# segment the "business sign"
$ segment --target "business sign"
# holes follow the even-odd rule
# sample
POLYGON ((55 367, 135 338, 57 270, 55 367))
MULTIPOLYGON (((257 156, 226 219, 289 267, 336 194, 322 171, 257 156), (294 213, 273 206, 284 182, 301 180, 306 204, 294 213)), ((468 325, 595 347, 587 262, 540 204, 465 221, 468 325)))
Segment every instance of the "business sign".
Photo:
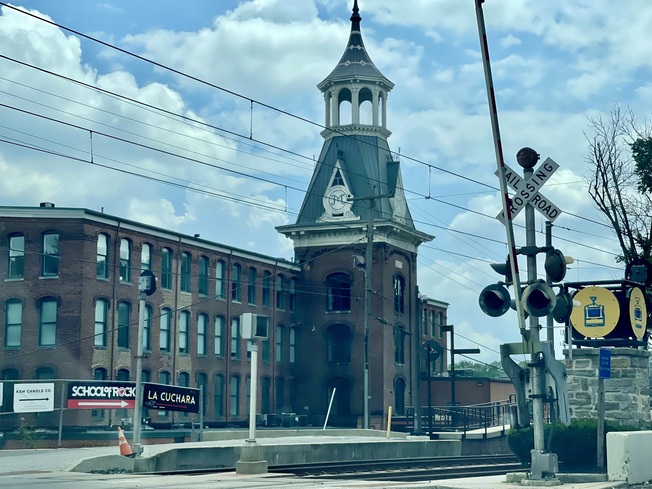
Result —
POLYGON ((173 386, 169 385, 149 383, 143 383, 143 407, 151 409, 186 412, 187 413, 199 413, 199 389, 173 386))
POLYGON ((591 286, 580 290, 573 296, 573 300, 580 303, 581 307, 574 307, 570 317, 570 322, 574 329, 584 336, 590 338, 598 338, 603 337, 610 333, 615 329, 620 317, 620 307, 617 299, 611 291, 603 287, 591 286))
POLYGON ((18 383, 14 385, 14 395, 13 410, 17 413, 44 412, 50 412, 54 410, 54 383, 18 383))
POLYGON ((599 360, 598 379, 607 379, 611 378, 611 350, 604 348, 599 348, 599 360))
POLYGON ((647 311, 645 297, 642 291, 639 287, 633 287, 629 293, 629 315, 631 327, 635 335, 639 340, 643 338, 646 332, 647 324, 647 311))
POLYGON ((135 407, 136 389, 136 384, 133 382, 117 381, 96 381, 92 382, 68 382, 67 407, 73 409, 131 409, 135 407))
MULTIPOLYGON (((511 200, 510 212, 512 219, 529 203, 549 221, 553 222, 561 214, 561 210, 553 203, 538 191, 559 167, 557 163, 549 157, 544 162, 525 179, 507 165, 504 165, 505 179, 508 186, 516 192, 511 200)), ((505 211, 503 210, 495 217, 505 224, 506 221, 505 211)), ((498 176, 498 170, 494 173, 498 176)))

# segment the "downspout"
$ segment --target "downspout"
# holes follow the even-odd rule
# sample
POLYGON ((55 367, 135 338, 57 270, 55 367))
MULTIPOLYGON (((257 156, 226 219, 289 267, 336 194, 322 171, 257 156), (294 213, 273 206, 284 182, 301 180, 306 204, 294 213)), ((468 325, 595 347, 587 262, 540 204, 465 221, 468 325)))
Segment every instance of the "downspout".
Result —
POLYGON ((233 250, 230 250, 227 265, 224 276, 225 276, 224 287, 226 306, 225 329, 226 349, 225 347, 226 359, 226 364, 224 390, 223 405, 225 421, 228 423, 230 416, 230 385, 231 381, 230 377, 232 354, 231 356, 232 334, 232 320, 231 316, 232 296, 232 278, 233 256, 233 250))
MULTIPOLYGON (((111 342, 110 365, 109 372, 110 370, 109 379, 111 380, 115 380, 115 346, 117 326, 117 315, 116 292, 117 282, 119 279, 119 274, 118 261, 120 241, 121 222, 118 221, 117 229, 114 241, 115 241, 114 260, 112 269, 112 294, 111 301, 112 313, 111 342)), ((112 419, 115 413, 115 410, 109 410, 108 425, 112 426, 112 419)))
MULTIPOLYGON (((171 325, 172 337, 171 345, 172 351, 172 377, 171 381, 172 385, 177 385, 177 374, 176 369, 178 349, 177 340, 178 342, 178 319, 180 312, 178 308, 179 285, 180 275, 180 264, 181 266, 180 254, 181 236, 179 236, 177 245, 176 258, 177 265, 176 267, 176 271, 173 282, 174 286, 174 309, 173 320, 171 325)), ((172 423, 175 424, 175 411, 172 411, 172 423)))

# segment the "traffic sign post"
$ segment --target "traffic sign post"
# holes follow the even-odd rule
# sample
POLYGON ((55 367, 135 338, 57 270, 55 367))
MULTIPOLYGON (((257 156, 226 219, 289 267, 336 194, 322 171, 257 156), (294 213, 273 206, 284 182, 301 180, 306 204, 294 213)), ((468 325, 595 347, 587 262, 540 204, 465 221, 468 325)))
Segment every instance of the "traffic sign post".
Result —
POLYGON ((598 377, 598 410, 597 433, 597 466, 604 469, 605 447, 605 394, 604 379, 611 379, 611 350, 604 348, 599 348, 599 354, 598 377))

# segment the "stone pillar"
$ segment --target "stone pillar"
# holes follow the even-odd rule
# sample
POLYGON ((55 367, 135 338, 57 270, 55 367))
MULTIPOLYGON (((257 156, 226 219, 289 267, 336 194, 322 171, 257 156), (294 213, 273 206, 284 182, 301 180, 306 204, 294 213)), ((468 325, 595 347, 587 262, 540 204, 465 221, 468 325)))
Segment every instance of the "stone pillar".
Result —
MULTIPOLYGON (((650 429, 651 421, 650 413, 649 364, 650 351, 630 348, 610 348, 612 353, 611 360, 611 378, 604 380, 605 394, 605 420, 622 425, 631 426, 641 429, 650 429)), ((563 351, 566 358, 569 405, 572 419, 583 418, 593 418, 597 419, 599 348, 581 348, 572 350, 572 360, 568 360, 568 350, 563 351)))

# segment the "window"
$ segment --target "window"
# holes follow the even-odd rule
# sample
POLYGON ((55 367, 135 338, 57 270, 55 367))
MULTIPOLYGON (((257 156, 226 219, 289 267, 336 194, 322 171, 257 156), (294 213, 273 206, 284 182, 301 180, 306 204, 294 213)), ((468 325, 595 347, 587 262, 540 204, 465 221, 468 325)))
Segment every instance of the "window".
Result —
POLYGON ((56 338, 57 302, 53 299, 45 299, 40 302, 39 321, 39 346, 52 346, 56 344, 56 338))
POLYGON ((5 337, 4 346, 10 348, 19 348, 21 345, 22 323, 22 303, 18 300, 12 299, 7 301, 5 307, 5 337))
POLYGON ((404 296, 405 282, 404 278, 397 274, 394 278, 394 313, 400 315, 404 314, 405 310, 404 296))
POLYGON ((173 253, 171 249, 167 248, 163 248, 162 251, 161 279, 161 287, 164 289, 172 289, 172 261, 173 253))
POLYGON ((240 322, 239 317, 233 317, 231 323, 231 358, 240 359, 240 322))
POLYGON ((270 360, 270 343, 269 338, 266 338, 262 340, 261 345, 261 358, 263 362, 269 362, 270 360))
POLYGON ((179 353, 188 353, 189 349, 188 340, 188 333, 190 318, 190 312, 185 310, 181 312, 179 318, 179 326, 178 349, 179 353))
POLYGON ((276 308, 280 310, 285 310, 284 282, 284 275, 276 275, 275 287, 276 303, 276 308))
POLYGON ((271 395, 271 381, 269 377, 263 377, 261 380, 261 414, 270 414, 271 410, 271 405, 270 401, 271 395))
POLYGON ((201 405, 201 413, 205 415, 206 413, 207 396, 208 379, 207 374, 203 373, 197 373, 196 377, 196 381, 197 387, 200 391, 201 405))
MULTIPOLYGON (((130 374, 129 370, 125 369, 119 369, 116 376, 116 380, 123 381, 130 381, 130 374)), ((127 409, 118 409, 116 412, 116 417, 119 419, 127 418, 129 414, 127 409)))
POLYGON ((168 308, 164 308, 161 310, 160 325, 160 332, 159 345, 160 351, 165 352, 170 352, 170 337, 171 323, 172 311, 168 308))
POLYGON ((271 305, 271 272, 267 271, 264 271, 263 276, 263 280, 262 287, 263 285, 262 296, 262 303, 263 307, 269 308, 271 305))
POLYGON ((225 379, 223 375, 217 374, 214 379, 214 395, 215 417, 224 417, 224 399, 225 379))
POLYGON ((237 264, 233 264, 232 268, 231 287, 231 295, 232 301, 237 302, 241 302, 241 265, 237 264))
MULTIPOLYGON (((14 382, 5 382, 3 390, 4 404, 0 406, 0 412, 13 412, 14 392, 13 386, 14 382)), ((19 380, 19 371, 10 367, 9 369, 5 369, 0 372, 0 380, 4 380, 8 381, 15 380, 19 380)))
POLYGON ((178 382, 178 386, 183 387, 189 387, 190 381, 190 377, 188 373, 186 372, 180 372, 179 375, 178 382))
POLYGON ((14 235, 9 237, 8 250, 7 274, 7 278, 12 279, 24 278, 24 262, 25 240, 24 235, 14 235))
POLYGON ((214 347, 214 354, 219 357, 224 357, 225 351, 224 337, 225 329, 225 319, 221 316, 217 316, 215 319, 215 324, 214 347))
MULTIPOLYGON (((161 371, 159 374, 159 383, 161 384, 170 385, 172 377, 169 371, 161 371)), ((161 419, 168 416, 168 411, 162 410, 163 411, 158 411, 158 415, 161 419)))
POLYGON ((183 292, 191 292, 191 255, 187 252, 183 252, 181 255, 181 275, 180 290, 183 292))
POLYGON ((436 337, 437 333, 436 312, 431 310, 430 315, 431 335, 432 337, 436 337))
POLYGON ((278 376, 275 380, 275 389, 276 393, 275 397, 276 405, 276 413, 282 413, 284 409, 285 389, 285 380, 278 376))
POLYGON ((207 257, 201 256, 199 259, 199 269, 198 290, 199 295, 208 295, 208 275, 209 261, 207 257))
POLYGON ((421 320, 423 329, 423 336, 427 337, 429 335, 428 314, 428 310, 423 308, 422 312, 422 316, 421 320))
POLYGON ((41 258, 41 276, 58 276, 60 259, 59 252, 59 234, 50 232, 51 233, 44 233, 42 237, 41 258))
POLYGON ((197 355, 206 355, 206 349, 207 351, 206 342, 206 326, 208 322, 206 314, 199 314, 197 317, 197 355))
POLYGON ((395 396, 396 416, 405 416, 405 399, 406 383, 404 379, 398 378, 395 382, 395 386, 394 393, 395 391, 395 396))
POLYGON ((248 293, 248 304, 252 305, 256 305, 256 297, 257 275, 257 269, 251 266, 248 270, 248 285, 247 289, 248 293))
MULTIPOLYGON (((98 368, 93 371, 93 379, 97 381, 102 381, 107 380, 108 376, 107 374, 107 370, 103 368, 98 368)), ((93 409, 91 412, 91 417, 96 418, 100 418, 104 417, 105 413, 104 409, 93 409)))
POLYGON ((441 340, 443 337, 443 331, 442 326, 446 325, 445 324, 444 316, 443 312, 439 312, 438 316, 439 318, 439 322, 438 335, 441 340))
POLYGON ((348 364, 351 360, 351 334, 350 330, 347 326, 340 324, 331 325, 327 330, 327 363, 348 364))
POLYGON ((247 376, 245 380, 246 405, 246 413, 250 413, 251 401, 251 377, 247 376))
POLYGON ((121 282, 131 282, 131 253, 132 245, 130 240, 124 238, 120 240, 120 272, 119 277, 121 282))
POLYGON ((150 305, 146 305, 144 312, 143 335, 142 342, 143 340, 143 351, 151 351, 151 322, 153 313, 153 309, 150 305))
POLYGON ((394 344, 395 356, 394 360, 396 364, 401 365, 405 365, 405 340, 407 333, 403 326, 394 326, 394 344))
POLYGON ((283 327, 277 324, 275 334, 275 359, 277 363, 282 362, 283 356, 283 327))
POLYGON ((55 372, 53 368, 47 367, 40 367, 36 369, 35 374, 35 379, 44 380, 51 380, 55 379, 55 372))
POLYGON ((289 359, 290 363, 295 363, 296 361, 296 327, 291 327, 289 331, 289 359))
POLYGON ((126 302, 120 302, 118 305, 118 332, 117 347, 129 349, 130 326, 130 322, 131 308, 130 304, 126 302))
POLYGON ((226 265, 223 260, 218 260, 216 263, 216 298, 221 299, 225 299, 225 273, 226 265))
POLYGON ((236 376, 232 376, 230 386, 230 413, 231 417, 239 417, 240 411, 239 412, 240 390, 240 377, 236 376))
POLYGON ((109 236, 103 233, 99 233, 97 239, 96 262, 96 277, 100 279, 105 279, 109 277, 109 236))
POLYGON ((296 288, 296 279, 292 278, 290 281, 289 288, 289 305, 290 311, 295 312, 296 310, 297 303, 296 288))
POLYGON ((108 301, 99 298, 95 303, 95 317, 94 340, 94 346, 96 347, 103 348, 107 346, 107 325, 108 305, 108 301))
POLYGON ((150 270, 152 269, 151 265, 152 251, 152 246, 147 243, 143 243, 141 250, 141 271, 150 270))
POLYGON ((351 279, 349 275, 342 273, 336 273, 327 277, 327 311, 351 311, 351 279))

